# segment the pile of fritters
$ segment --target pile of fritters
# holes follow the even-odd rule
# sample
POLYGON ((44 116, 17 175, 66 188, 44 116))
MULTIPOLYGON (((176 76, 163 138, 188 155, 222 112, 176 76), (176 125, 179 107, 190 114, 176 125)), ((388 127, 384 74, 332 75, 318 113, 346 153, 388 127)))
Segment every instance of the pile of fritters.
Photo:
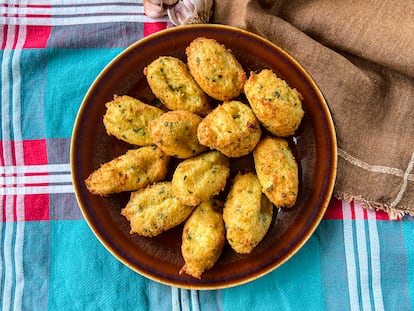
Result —
POLYGON ((242 254, 250 253, 262 240, 270 227, 274 206, 290 208, 295 205, 298 193, 298 166, 287 141, 283 138, 294 134, 303 119, 302 95, 269 69, 250 73, 249 77, 231 51, 213 39, 201 37, 191 42, 186 50, 187 62, 171 56, 159 56, 143 70, 153 94, 167 109, 162 110, 131 97, 115 95, 113 100, 106 104, 107 110, 103 120, 107 133, 130 144, 132 148, 123 155, 102 165, 85 180, 86 186, 92 193, 104 196, 119 192, 132 191, 129 203, 120 211, 130 223, 131 232, 142 236, 151 237, 184 223, 181 249, 185 264, 180 271, 198 278, 215 264, 220 256, 226 241, 235 252, 242 254), (226 188, 230 177, 231 159, 251 155, 255 169, 250 172, 239 173, 232 177, 231 184, 226 188), (171 180, 167 180, 171 156, 177 158, 179 163, 174 167, 171 180))

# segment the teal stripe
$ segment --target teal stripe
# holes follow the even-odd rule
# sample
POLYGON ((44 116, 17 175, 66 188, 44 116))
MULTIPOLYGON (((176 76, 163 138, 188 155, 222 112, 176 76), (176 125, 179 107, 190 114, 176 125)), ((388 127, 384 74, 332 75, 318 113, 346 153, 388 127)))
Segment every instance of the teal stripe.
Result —
POLYGON ((296 255, 276 270, 255 281, 236 287, 223 290, 223 309, 230 311, 246 310, 246 305, 250 311, 269 310, 324 310, 324 300, 322 288, 321 270, 320 244, 316 236, 313 236, 296 255))
MULTIPOLYGON (((171 296, 171 290, 169 286, 158 283, 152 281, 148 281, 148 288, 147 292, 148 296, 148 310, 167 311, 172 311, 171 296)), ((136 308, 131 310, 145 310, 144 308, 136 308)))
POLYGON ((321 271, 323 288, 323 292, 325 304, 325 310, 335 310, 340 311, 342 310, 347 311, 351 309, 350 304, 347 277, 347 270, 345 254, 343 220, 323 220, 315 233, 320 241, 320 247, 322 251, 321 256, 321 271))
POLYGON ((409 310, 414 310, 414 223, 411 217, 410 222, 405 222, 407 221, 402 222, 402 228, 404 239, 406 254, 406 266, 407 282, 410 307, 409 310))
POLYGON ((220 290, 209 290, 205 291, 199 291, 198 293, 200 310, 202 311, 217 310, 223 310, 222 299, 222 291, 220 290))
POLYGON ((25 227, 24 248, 23 252, 24 256, 24 275, 25 281, 23 299, 23 310, 42 311, 47 310, 49 281, 48 282, 49 274, 49 223, 45 221, 36 222, 26 222, 25 227))
POLYGON ((45 124, 46 138, 67 138, 71 137, 74 122, 81 103, 88 89, 100 72, 114 57, 124 49, 118 48, 113 49, 48 49, 46 52, 46 86, 44 114, 45 124))
MULTIPOLYGON (((382 289, 385 309, 392 307, 393 310, 412 310, 410 305, 414 299, 410 299, 410 289, 408 284, 413 284, 413 254, 408 253, 414 244, 409 248, 410 239, 409 235, 413 236, 413 225, 399 221, 378 221, 378 227, 380 246, 382 255, 381 260, 382 289)), ((411 294, 413 292, 411 286, 411 294)))
POLYGON ((27 140, 36 139, 42 139, 45 137, 44 114, 44 102, 46 83, 46 52, 42 49, 26 49, 21 51, 22 55, 21 60, 21 84, 22 92, 21 96, 22 126, 22 131, 23 139, 27 140), (32 65, 36 63, 36 67, 32 65))
POLYGON ((110 254, 100 243, 83 220, 73 221, 50 221, 50 276, 48 310, 80 310, 84 311, 107 310, 149 310, 150 300, 148 285, 150 281, 129 269, 110 254))

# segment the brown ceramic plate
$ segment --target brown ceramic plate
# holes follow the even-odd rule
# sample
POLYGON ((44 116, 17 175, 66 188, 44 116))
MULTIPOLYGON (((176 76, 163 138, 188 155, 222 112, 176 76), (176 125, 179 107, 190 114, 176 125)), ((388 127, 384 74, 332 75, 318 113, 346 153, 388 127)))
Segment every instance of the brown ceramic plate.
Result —
MULTIPOLYGON (((179 287, 197 289, 216 289, 238 285, 255 279, 277 268, 295 254, 310 237, 322 219, 331 197, 335 180, 337 160, 335 131, 328 107, 318 87, 306 71, 295 60, 279 47, 256 35, 242 30, 225 26, 207 25, 182 26, 162 31, 143 39, 129 47, 113 60, 100 74, 90 88, 79 110, 73 132, 71 148, 71 168, 76 195, 84 217, 99 240, 115 257, 133 270, 155 281, 179 287), (300 168, 300 191, 297 203, 292 209, 276 211, 269 231, 261 243, 248 255, 237 255, 227 244, 215 267, 204 273, 201 280, 185 275, 179 275, 179 271, 184 263, 180 250, 182 225, 151 239, 129 234, 129 223, 119 213, 129 199, 129 193, 120 194, 104 197, 93 195, 86 189, 84 179, 102 163, 106 162, 125 152, 128 146, 106 135, 102 120, 105 110, 104 104, 112 99, 114 94, 132 96, 149 103, 154 100, 143 74, 144 67, 160 55, 171 55, 185 60, 185 49, 193 39, 202 36, 215 39, 233 51, 247 73, 265 68, 271 68, 302 93, 305 116, 299 129, 294 137, 289 138, 300 168)), ((241 161, 235 165, 242 169, 245 163, 241 161)))

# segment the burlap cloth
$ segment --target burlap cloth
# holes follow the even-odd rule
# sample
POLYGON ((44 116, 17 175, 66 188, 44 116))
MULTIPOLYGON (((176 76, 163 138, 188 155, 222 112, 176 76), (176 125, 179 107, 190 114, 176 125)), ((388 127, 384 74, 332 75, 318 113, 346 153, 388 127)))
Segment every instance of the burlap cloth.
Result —
POLYGON ((414 0, 388 1, 384 0, 344 1, 318 0, 215 0, 212 22, 240 27, 265 37, 284 49, 300 62, 315 80, 328 102, 336 128, 338 143, 338 171, 334 195, 342 199, 359 201, 364 207, 385 210, 393 219, 407 214, 414 215, 414 10, 414 0))

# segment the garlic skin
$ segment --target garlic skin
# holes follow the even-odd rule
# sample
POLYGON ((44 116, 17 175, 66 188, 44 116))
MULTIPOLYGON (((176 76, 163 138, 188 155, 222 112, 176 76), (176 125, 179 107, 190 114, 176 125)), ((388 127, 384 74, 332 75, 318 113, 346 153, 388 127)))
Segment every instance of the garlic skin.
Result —
POLYGON ((174 5, 179 1, 177 0, 144 0, 143 3, 144 11, 147 16, 153 18, 160 18, 166 15, 167 15, 167 11, 166 7, 169 6, 174 5))
POLYGON ((153 18, 160 18, 166 15, 166 10, 162 5, 162 4, 161 0, 144 0, 143 5, 144 11, 147 16, 153 18))
POLYGON ((167 8, 168 16, 172 23, 177 26, 180 25, 199 24, 208 22, 212 14, 213 0, 179 0, 175 5, 167 8))

